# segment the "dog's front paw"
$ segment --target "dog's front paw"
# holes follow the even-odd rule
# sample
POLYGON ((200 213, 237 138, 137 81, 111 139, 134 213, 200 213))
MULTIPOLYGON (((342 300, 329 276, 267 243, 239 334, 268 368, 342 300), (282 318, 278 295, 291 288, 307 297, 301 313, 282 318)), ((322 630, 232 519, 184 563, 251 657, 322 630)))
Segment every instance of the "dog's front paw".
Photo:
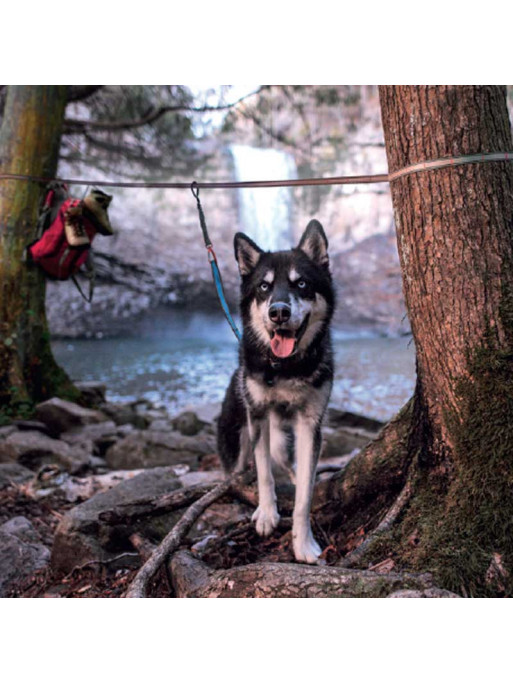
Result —
POLYGON ((293 542, 293 548, 295 557, 298 562, 313 564, 319 563, 319 556, 321 555, 322 551, 319 545, 314 538, 311 532, 303 537, 294 537, 293 542))
POLYGON ((269 536, 277 526, 280 519, 280 516, 277 510, 276 506, 263 507, 260 504, 251 517, 253 522, 254 520, 257 533, 261 536, 269 536))

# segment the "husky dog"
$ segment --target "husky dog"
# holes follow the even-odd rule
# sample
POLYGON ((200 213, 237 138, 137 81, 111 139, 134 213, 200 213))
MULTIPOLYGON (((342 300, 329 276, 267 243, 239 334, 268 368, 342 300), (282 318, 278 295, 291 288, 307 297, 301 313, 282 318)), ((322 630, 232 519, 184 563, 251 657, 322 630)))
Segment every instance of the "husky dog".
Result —
POLYGON ((288 251, 265 252, 243 233, 237 233, 234 240, 235 254, 241 277, 241 298, 240 305, 243 328, 239 366, 232 378, 225 397, 218 425, 218 444, 221 460, 226 471, 242 471, 254 452, 257 472, 259 504, 252 518, 260 535, 270 535, 279 522, 271 460, 289 472, 296 486, 293 520, 293 549, 297 561, 315 564, 321 552, 310 527, 310 508, 316 468, 321 442, 321 424, 331 391, 333 376, 332 348, 329 328, 334 306, 334 293, 329 269, 328 242, 321 224, 313 219, 308 225, 297 247, 288 251))

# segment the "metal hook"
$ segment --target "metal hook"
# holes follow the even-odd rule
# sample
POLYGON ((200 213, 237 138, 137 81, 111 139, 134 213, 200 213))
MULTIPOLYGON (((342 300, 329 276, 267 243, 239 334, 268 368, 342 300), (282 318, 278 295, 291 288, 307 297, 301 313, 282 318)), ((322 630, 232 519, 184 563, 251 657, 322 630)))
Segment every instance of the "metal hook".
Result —
POLYGON ((197 182, 195 181, 194 180, 191 184, 191 191, 196 200, 199 202, 199 193, 200 189, 197 182))

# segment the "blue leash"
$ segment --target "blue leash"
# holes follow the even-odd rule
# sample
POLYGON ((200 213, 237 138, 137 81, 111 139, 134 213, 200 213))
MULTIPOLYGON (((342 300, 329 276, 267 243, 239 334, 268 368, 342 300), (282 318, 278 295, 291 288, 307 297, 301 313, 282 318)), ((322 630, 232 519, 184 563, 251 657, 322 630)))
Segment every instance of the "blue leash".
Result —
POLYGON ((234 321, 229 309, 224 292, 223 284, 219 267, 212 243, 209 236, 203 211, 199 197, 199 188, 195 180, 191 185, 191 191, 196 200, 200 223, 204 241, 212 271, 212 274, 218 297, 225 316, 231 328, 239 342, 242 338, 241 334, 234 321))

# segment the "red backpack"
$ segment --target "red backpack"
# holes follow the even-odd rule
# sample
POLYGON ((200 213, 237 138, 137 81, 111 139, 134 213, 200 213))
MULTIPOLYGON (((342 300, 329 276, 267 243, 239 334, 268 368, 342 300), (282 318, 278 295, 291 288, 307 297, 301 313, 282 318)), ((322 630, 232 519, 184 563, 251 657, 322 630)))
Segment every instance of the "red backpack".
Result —
POLYGON ((91 245, 97 233, 109 235, 113 233, 106 210, 112 198, 99 190, 94 190, 82 200, 69 197, 67 186, 61 183, 55 183, 50 185, 39 217, 37 239, 27 247, 27 260, 39 265, 50 278, 61 280, 72 279, 81 294, 87 301, 91 301, 94 287, 94 269, 91 258, 91 245), (75 277, 79 270, 84 264, 87 268, 84 274, 90 280, 90 290, 89 297, 85 296, 75 277))

